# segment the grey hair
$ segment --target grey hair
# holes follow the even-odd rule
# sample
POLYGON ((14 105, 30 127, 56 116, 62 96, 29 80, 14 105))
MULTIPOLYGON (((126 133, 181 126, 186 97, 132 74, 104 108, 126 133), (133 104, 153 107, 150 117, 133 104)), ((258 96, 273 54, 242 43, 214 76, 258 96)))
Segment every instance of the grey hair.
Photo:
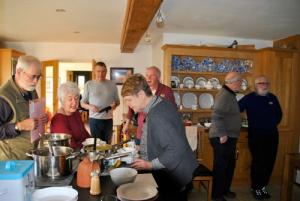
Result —
POLYGON ((239 75, 236 76, 228 79, 225 79, 225 84, 231 84, 235 82, 240 80, 241 78, 241 76, 239 75))
POLYGON ((60 102, 63 103, 63 101, 66 96, 66 95, 71 94, 78 95, 78 96, 80 95, 80 91, 76 83, 72 82, 66 82, 64 83, 59 86, 58 93, 58 97, 60 102))
POLYGON ((146 70, 155 69, 159 78, 161 77, 161 72, 159 68, 155 66, 151 66, 147 68, 148 69, 146 70))
POLYGON ((40 69, 41 68, 41 64, 40 60, 35 57, 28 55, 23 55, 25 56, 20 56, 18 59, 16 67, 16 69, 18 69, 26 70, 30 67, 28 66, 34 65, 40 69))

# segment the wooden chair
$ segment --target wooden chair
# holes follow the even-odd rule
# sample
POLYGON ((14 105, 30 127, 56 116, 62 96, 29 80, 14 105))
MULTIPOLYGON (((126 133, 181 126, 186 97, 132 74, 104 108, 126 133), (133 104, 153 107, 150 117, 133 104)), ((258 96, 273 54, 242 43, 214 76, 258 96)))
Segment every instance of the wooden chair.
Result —
MULTIPOLYGON (((201 128, 197 128, 197 148, 195 152, 195 153, 197 156, 198 166, 196 170, 194 172, 193 182, 194 184, 197 183, 199 184, 199 187, 204 186, 204 187, 207 191, 207 201, 211 201, 212 191, 212 181, 213 183, 212 171, 207 168, 206 166, 201 163, 202 159, 201 158, 202 153, 201 148, 201 140, 200 142, 201 137, 204 133, 204 130, 201 128)), ((188 131, 186 134, 188 135, 188 131)), ((187 127, 186 130, 187 132, 187 127)))

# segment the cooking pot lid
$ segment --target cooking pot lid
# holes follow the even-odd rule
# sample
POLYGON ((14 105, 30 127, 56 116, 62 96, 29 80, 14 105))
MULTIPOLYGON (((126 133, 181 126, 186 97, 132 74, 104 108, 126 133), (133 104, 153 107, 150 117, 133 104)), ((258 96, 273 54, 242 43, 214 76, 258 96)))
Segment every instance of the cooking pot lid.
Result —
MULTIPOLYGON (((54 157, 55 156, 66 156, 70 155, 73 151, 73 149, 69 147, 63 146, 53 146, 54 157)), ((46 148, 37 149, 32 151, 32 152, 34 155, 43 156, 51 156, 51 152, 50 152, 49 148, 46 147, 46 148)))

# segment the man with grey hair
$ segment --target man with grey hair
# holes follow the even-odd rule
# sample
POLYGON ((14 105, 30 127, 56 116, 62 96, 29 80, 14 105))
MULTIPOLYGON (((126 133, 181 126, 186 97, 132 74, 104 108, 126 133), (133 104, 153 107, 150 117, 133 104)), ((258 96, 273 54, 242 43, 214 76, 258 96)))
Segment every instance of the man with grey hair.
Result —
POLYGON ((45 124, 48 120, 46 114, 40 119, 29 118, 29 101, 39 98, 35 89, 41 76, 41 64, 39 60, 32 56, 26 55, 20 57, 18 60, 15 73, 10 80, 0 88, 0 156, 0 160, 17 159, 25 159, 26 157, 25 153, 32 148, 32 144, 30 142, 30 131, 36 129, 39 123, 45 124))
POLYGON ((236 72, 229 72, 225 78, 225 84, 222 88, 218 93, 216 97, 214 107, 213 105, 212 122, 211 127, 209 133, 210 142, 213 148, 214 155, 213 172, 213 189, 212 194, 213 200, 218 201, 223 201, 226 199, 223 197, 232 198, 236 197, 235 193, 230 191, 230 188, 234 172, 235 166, 235 160, 236 144, 240 133, 241 121, 240 113, 238 103, 236 99, 236 92, 240 91, 241 81, 241 76, 236 72))
POLYGON ((266 188, 273 170, 274 165, 276 158, 278 146, 279 136, 277 127, 282 118, 282 111, 278 100, 276 96, 269 92, 269 80, 263 75, 255 77, 255 91, 248 94, 239 101, 240 110, 241 112, 246 111, 248 120, 248 143, 251 155, 252 155, 251 172, 251 190, 254 198, 259 200, 269 198, 271 197, 266 188))
MULTIPOLYGON (((160 82, 161 76, 161 72, 159 68, 155 66, 151 66, 146 69, 146 80, 148 84, 149 85, 153 95, 161 96, 162 97, 170 101, 175 107, 176 105, 175 100, 173 92, 171 88, 161 83, 160 82)), ((141 139, 143 123, 145 119, 145 115, 143 112, 139 112, 137 118, 137 123, 138 125, 136 135, 137 140, 137 144, 139 144, 140 139, 141 139)), ((126 133, 128 129, 129 124, 133 117, 134 113, 134 111, 130 108, 129 108, 126 121, 123 127, 123 133, 126 133)))

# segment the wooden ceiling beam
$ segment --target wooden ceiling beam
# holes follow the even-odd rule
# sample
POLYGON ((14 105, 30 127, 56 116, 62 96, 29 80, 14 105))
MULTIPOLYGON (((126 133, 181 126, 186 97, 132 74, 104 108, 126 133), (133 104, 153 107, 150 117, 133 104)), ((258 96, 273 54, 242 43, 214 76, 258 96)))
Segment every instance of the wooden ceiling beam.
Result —
POLYGON ((140 40, 148 28, 152 20, 160 6, 162 2, 162 0, 128 0, 127 3, 126 13, 123 25, 123 28, 121 38, 121 52, 124 53, 132 53, 138 44, 140 40))

